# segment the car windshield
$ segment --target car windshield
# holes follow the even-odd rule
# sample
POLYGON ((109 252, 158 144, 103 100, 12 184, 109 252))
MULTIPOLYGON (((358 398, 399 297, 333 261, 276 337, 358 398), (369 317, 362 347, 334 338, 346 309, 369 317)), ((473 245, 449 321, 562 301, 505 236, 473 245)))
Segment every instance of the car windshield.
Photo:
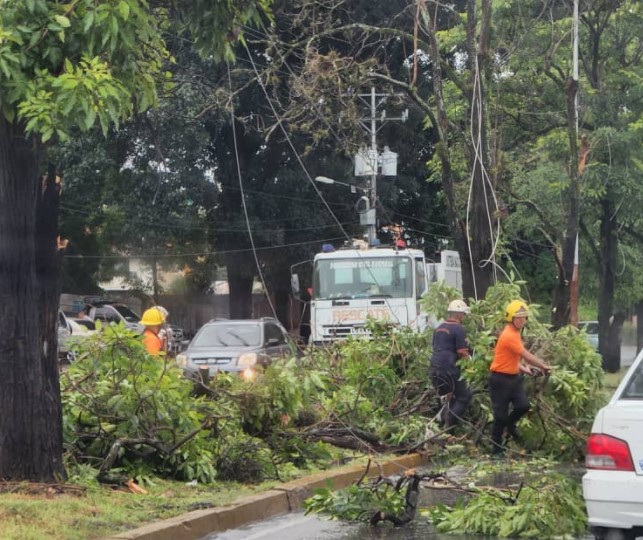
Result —
POLYGON ((133 323, 137 323, 140 321, 140 317, 126 306, 122 305, 113 305, 114 309, 116 309, 120 315, 122 315, 124 319, 128 322, 133 323))
POLYGON ((407 257, 369 257, 365 255, 359 258, 344 258, 319 260, 315 263, 314 274, 314 295, 316 299, 332 299, 370 297, 387 297, 398 298, 409 297, 413 295, 413 281, 411 259, 407 257))
POLYGON ((643 362, 639 362, 638 366, 629 378, 627 383, 619 399, 634 399, 639 400, 643 399, 643 362))
POLYGON ((258 346, 261 342, 261 333, 259 323, 242 324, 228 323, 218 323, 216 324, 205 325, 195 338, 193 345, 197 347, 233 347, 258 346))

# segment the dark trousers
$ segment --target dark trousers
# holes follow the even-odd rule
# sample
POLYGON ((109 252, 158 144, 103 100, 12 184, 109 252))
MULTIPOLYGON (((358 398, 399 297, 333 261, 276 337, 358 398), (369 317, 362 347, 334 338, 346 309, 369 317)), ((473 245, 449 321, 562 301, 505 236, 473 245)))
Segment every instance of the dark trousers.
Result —
POLYGON ((503 452, 503 437, 505 429, 509 435, 517 438, 516 423, 529 411, 529 401, 524 388, 522 375, 510 375, 501 373, 491 372, 489 380, 489 387, 494 420, 492 433, 493 453, 499 453, 503 452), (510 403, 513 407, 509 414, 510 403))
POLYGON ((472 394, 466 383, 460 379, 460 373, 459 369, 439 369, 431 367, 429 373, 432 383, 441 397, 452 393, 451 401, 447 404, 447 413, 445 416, 445 423, 447 427, 457 424, 463 416, 472 398, 472 394))

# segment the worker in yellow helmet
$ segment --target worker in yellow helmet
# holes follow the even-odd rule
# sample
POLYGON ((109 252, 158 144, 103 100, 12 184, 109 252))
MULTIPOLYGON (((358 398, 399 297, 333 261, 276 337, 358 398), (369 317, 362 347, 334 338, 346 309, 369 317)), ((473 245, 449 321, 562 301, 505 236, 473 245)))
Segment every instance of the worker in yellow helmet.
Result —
POLYGON ((159 333, 165 321, 165 318, 162 311, 155 306, 150 308, 145 311, 140 322, 145 328, 143 335, 143 342, 148 353, 155 356, 161 355, 164 351, 164 345, 159 333))
POLYGON ((507 324, 499 336, 494 352, 493 360, 490 367, 489 387, 494 419, 492 435, 492 455, 497 456, 502 456, 504 452, 503 437, 506 428, 507 435, 518 442, 520 438, 516 426, 517 422, 528 412, 530 404, 524 388, 523 374, 532 374, 531 365, 548 374, 551 370, 551 366, 544 361, 528 351, 524 346, 522 339, 521 332, 528 320, 529 312, 527 304, 520 300, 514 300, 507 305, 505 312, 505 320, 507 324), (512 410, 509 414, 509 406, 512 405, 512 410))

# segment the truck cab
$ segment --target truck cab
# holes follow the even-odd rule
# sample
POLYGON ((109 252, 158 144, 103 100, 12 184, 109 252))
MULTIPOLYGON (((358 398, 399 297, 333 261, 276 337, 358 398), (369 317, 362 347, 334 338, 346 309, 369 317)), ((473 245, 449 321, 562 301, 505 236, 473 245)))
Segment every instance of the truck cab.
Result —
POLYGON ((428 314, 422 311, 419 300, 428 287, 427 269, 424 253, 417 249, 379 247, 364 249, 352 248, 328 251, 316 255, 313 262, 313 293, 311 301, 311 343, 320 345, 353 335, 369 335, 365 325, 369 318, 386 321, 395 326, 406 326, 422 332, 427 326, 428 314))

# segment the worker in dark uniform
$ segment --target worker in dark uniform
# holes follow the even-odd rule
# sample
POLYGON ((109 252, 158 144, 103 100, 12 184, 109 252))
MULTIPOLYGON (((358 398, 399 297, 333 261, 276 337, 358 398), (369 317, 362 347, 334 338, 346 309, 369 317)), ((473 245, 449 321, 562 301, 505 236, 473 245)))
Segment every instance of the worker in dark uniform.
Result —
POLYGON ((456 362, 461 358, 470 358, 470 350, 462 322, 466 315, 470 313, 470 309, 463 300, 453 300, 447 308, 447 319, 435 329, 433 337, 433 350, 430 363, 429 376, 440 397, 451 396, 443 412, 443 420, 446 427, 451 427, 460 421, 472 398, 472 394, 465 381, 461 380, 461 372, 456 362))

